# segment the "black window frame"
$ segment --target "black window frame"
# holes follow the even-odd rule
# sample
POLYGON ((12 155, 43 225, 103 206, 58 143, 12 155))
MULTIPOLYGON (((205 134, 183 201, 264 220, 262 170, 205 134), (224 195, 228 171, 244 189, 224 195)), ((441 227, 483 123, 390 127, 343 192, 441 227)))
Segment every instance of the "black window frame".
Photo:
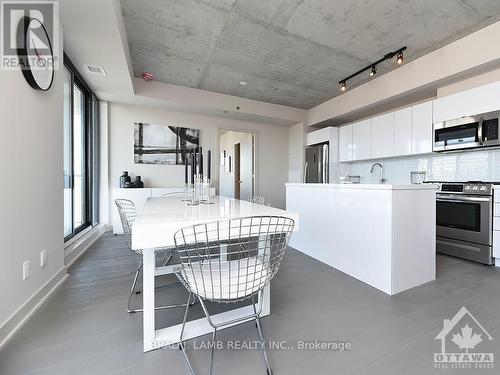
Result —
MULTIPOLYGON (((73 161, 74 139, 73 135, 74 107, 74 87, 76 86, 83 94, 85 98, 85 110, 84 114, 85 132, 85 165, 84 169, 85 179, 85 200, 84 219, 81 225, 77 227, 72 227, 72 233, 64 237, 64 242, 66 242, 88 228, 98 223, 99 191, 98 181, 99 171, 99 100, 97 96, 86 82, 74 65, 65 51, 64 56, 64 65, 68 70, 71 76, 70 121, 70 137, 71 141, 70 164, 73 169, 73 161)), ((72 170, 71 177, 71 188, 74 188, 74 175, 72 170)), ((73 203, 73 193, 72 195, 71 220, 73 226, 73 203)))

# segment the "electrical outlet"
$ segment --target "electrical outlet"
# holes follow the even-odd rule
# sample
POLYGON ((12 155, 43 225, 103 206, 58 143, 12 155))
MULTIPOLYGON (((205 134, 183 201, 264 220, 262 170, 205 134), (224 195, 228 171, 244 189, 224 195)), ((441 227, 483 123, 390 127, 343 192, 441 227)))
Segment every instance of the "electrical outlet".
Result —
POLYGON ((30 260, 23 262, 23 281, 28 279, 30 276, 30 260))
POLYGON ((44 268, 47 264, 47 252, 46 250, 42 250, 40 253, 40 267, 44 268))

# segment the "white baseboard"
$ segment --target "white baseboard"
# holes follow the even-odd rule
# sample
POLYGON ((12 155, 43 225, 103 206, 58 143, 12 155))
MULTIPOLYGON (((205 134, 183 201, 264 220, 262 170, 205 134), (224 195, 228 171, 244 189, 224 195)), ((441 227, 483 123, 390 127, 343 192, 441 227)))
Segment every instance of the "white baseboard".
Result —
POLYGON ((65 248, 65 263, 66 267, 71 266, 98 238, 105 232, 109 230, 109 226, 102 224, 98 224, 83 236, 69 246, 65 248))
POLYGON ((0 351, 14 335, 19 330, 50 296, 68 277, 65 265, 60 270, 37 291, 27 302, 14 312, 11 316, 0 328, 0 351))

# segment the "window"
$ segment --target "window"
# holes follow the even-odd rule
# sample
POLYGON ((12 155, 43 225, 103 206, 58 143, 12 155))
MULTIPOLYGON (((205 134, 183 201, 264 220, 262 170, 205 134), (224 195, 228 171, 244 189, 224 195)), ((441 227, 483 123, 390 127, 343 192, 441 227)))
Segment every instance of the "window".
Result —
POLYGON ((65 54, 64 59, 64 236, 66 241, 81 231, 98 222, 98 183, 97 179, 98 173, 98 100, 65 54))

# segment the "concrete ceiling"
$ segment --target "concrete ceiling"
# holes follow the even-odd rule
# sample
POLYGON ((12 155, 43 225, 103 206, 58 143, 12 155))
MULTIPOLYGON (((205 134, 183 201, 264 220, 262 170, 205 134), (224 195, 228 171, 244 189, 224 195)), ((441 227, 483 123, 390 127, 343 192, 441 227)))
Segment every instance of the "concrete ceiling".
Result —
MULTIPOLYGON (((500 13, 500 0, 361 0, 357 1, 329 0, 121 0, 121 6, 135 74, 140 75, 145 71, 153 72, 158 81, 196 88, 272 103, 307 109, 315 106, 339 94, 337 82, 385 54, 405 45, 409 48, 405 56, 409 61, 498 20, 500 13), (239 85, 239 81, 248 81, 245 87, 239 85)), ((395 68, 395 63, 387 62, 378 67, 378 76, 395 68)), ((350 85, 367 82, 364 78, 350 85)))

